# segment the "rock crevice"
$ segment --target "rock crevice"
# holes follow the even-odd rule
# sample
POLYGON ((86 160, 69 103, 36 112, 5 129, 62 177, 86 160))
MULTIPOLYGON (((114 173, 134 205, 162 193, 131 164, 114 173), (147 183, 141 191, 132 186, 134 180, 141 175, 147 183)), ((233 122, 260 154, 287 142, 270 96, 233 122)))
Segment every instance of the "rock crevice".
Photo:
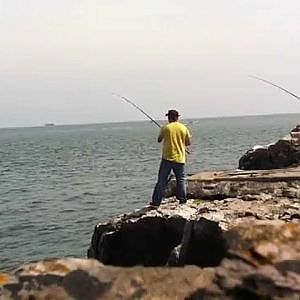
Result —
POLYGON ((91 246, 88 251, 88 257, 97 259, 106 265, 123 266, 134 266, 138 265, 149 266, 163 266, 168 265, 172 266, 179 265, 194 264, 204 267, 214 266, 218 265, 224 256, 225 252, 225 243, 222 237, 222 231, 216 222, 202 218, 199 220, 188 220, 180 216, 172 217, 155 215, 157 216, 148 216, 137 220, 133 220, 126 222, 117 223, 113 227, 111 223, 106 228, 105 224, 96 226, 92 239, 91 246))

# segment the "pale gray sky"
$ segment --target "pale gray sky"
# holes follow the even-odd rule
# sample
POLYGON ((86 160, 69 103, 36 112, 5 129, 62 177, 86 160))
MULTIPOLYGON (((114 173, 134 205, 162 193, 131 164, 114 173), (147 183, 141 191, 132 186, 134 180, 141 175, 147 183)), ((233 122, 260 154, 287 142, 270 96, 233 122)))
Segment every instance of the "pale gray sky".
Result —
POLYGON ((42 125, 48 122, 60 124, 87 123, 114 121, 143 120, 144 116, 133 108, 110 94, 115 91, 133 100, 155 118, 162 119, 165 111, 170 108, 177 108, 185 118, 216 116, 300 112, 300 102, 278 90, 261 82, 249 78, 248 75, 257 75, 275 82, 300 95, 300 0, 294 0, 100 0, 0 0, 0 127, 42 125))

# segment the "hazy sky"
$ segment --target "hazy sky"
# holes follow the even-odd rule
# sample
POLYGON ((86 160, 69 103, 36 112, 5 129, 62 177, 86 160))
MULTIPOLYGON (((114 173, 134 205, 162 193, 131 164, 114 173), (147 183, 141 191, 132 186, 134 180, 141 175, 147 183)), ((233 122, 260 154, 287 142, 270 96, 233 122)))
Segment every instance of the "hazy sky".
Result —
POLYGON ((251 74, 270 79, 300 96, 300 0, 294 0, 105 0, 0 0, 0 127, 42 125, 48 122, 61 124, 135 120, 143 120, 144 116, 130 106, 110 94, 115 91, 133 100, 155 118, 162 119, 166 110, 170 108, 177 108, 185 118, 216 116, 300 112, 300 102, 278 90, 261 82, 248 78, 251 74))

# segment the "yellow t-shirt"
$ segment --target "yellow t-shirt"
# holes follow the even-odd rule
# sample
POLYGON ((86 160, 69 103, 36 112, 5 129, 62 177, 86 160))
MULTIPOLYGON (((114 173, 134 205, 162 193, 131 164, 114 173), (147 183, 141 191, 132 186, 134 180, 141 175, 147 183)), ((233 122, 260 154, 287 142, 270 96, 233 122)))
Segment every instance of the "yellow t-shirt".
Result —
POLYGON ((185 125, 184 125, 179 122, 172 122, 162 127, 159 136, 163 141, 162 158, 173 162, 182 163, 186 163, 186 155, 185 150, 186 142, 191 136, 188 130, 185 125))

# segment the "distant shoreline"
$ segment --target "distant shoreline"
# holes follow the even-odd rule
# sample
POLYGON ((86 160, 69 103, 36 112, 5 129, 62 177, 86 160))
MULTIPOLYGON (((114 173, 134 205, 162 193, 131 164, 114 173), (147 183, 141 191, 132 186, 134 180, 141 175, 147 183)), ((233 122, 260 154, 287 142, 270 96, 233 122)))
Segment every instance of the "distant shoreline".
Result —
MULTIPOLYGON (((40 125, 28 126, 18 126, 0 127, 0 130, 5 129, 18 129, 39 128, 59 127, 74 126, 87 126, 96 125, 115 124, 136 123, 147 122, 151 123, 151 121, 149 120, 130 120, 126 121, 112 121, 108 122, 90 123, 81 123, 83 124, 78 123, 58 124, 56 123, 52 126, 45 126, 45 124, 40 125)), ((182 118, 183 121, 188 120, 195 120, 224 119, 241 118, 248 117, 246 118, 257 117, 265 117, 293 115, 300 115, 300 111, 299 113, 279 113, 261 114, 255 115, 251 114, 247 115, 240 115, 218 116, 196 117, 182 118)), ((162 119, 156 119, 156 121, 160 122, 164 122, 166 120, 162 119)), ((50 123, 53 124, 55 123, 50 123)))

